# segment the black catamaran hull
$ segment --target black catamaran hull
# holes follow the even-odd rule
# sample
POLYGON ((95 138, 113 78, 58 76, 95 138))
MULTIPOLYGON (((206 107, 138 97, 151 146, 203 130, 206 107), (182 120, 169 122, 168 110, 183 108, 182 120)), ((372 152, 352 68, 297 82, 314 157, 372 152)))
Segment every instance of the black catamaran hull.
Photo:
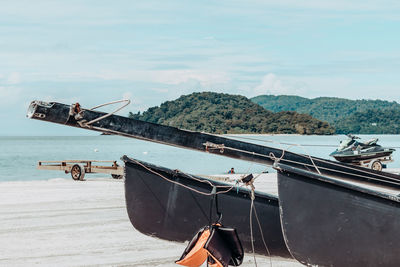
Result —
POLYGON ((287 246, 293 257, 302 263, 309 265, 328 266, 400 266, 400 205, 398 197, 364 189, 354 185, 347 185, 339 181, 295 168, 280 165, 278 176, 279 199, 283 232, 287 246))
MULTIPOLYGON (((207 183, 200 182, 196 179, 208 180, 188 175, 134 160, 125 156, 121 159, 125 162, 125 192, 127 211, 132 224, 136 229, 145 234, 172 241, 184 242, 191 239, 196 232, 202 227, 209 224, 211 200, 211 196, 203 195, 166 180, 159 176, 160 174, 168 179, 196 190, 208 193, 212 192, 212 186, 207 183)), ((283 239, 279 217, 279 207, 277 197, 266 194, 256 192, 255 204, 262 231, 260 232, 256 219, 253 212, 253 231, 255 250, 256 254, 269 255, 261 238, 263 233, 270 255, 291 258, 283 239)), ((240 188, 237 192, 235 188, 229 192, 218 195, 218 206, 222 216, 222 224, 236 228, 244 248, 248 252, 252 251, 251 242, 249 215, 250 209, 250 190, 240 188)), ((214 206, 212 221, 217 219, 214 206)), ((213 181, 214 184, 222 185, 223 183, 213 181)), ((220 191, 225 189, 217 189, 220 191)))

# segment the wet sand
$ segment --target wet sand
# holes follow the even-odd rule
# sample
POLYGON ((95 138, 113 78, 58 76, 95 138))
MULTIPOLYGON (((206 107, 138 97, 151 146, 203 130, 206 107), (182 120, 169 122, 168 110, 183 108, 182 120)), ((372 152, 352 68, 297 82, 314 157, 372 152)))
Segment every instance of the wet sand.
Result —
MULTIPOLYGON (((125 206, 123 181, 103 178, 90 178, 83 182, 76 182, 71 179, 63 178, 58 178, 45 181, 11 182, 0 182, 0 266, 30 266, 34 265, 43 266, 179 266, 173 262, 179 258, 185 247, 185 244, 169 242, 144 235, 135 230, 129 220, 125 206)), ((303 266, 295 261, 273 258, 271 266, 303 266)), ((270 266, 270 259, 266 257, 256 256, 258 266, 270 266)), ((255 266, 252 254, 246 254, 243 266, 255 266)), ((273 179, 268 182, 270 188, 274 188, 273 179)))

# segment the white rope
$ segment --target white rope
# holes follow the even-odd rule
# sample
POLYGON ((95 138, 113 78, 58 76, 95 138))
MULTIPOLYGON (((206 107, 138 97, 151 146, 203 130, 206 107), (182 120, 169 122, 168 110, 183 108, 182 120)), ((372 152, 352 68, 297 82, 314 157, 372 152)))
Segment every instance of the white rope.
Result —
POLYGON ((254 245, 253 228, 252 215, 253 209, 254 211, 255 216, 261 235, 262 241, 267 253, 268 257, 269 257, 270 265, 272 267, 272 262, 271 255, 265 240, 264 238, 264 234, 257 213, 256 208, 254 204, 255 196, 255 191, 254 182, 255 178, 254 178, 250 181, 248 185, 251 187, 251 201, 249 218, 250 230, 251 241, 253 258, 254 260, 255 266, 257 266, 257 261, 256 261, 254 245))
MULTIPOLYGON (((305 149, 304 146, 331 146, 329 145, 314 145, 302 144, 298 144, 279 142, 271 140, 263 140, 255 138, 244 137, 240 136, 229 136, 239 139, 245 139, 252 140, 269 143, 274 143, 282 145, 286 145, 295 146, 302 148, 304 151, 306 156, 308 156, 313 165, 311 165, 303 163, 304 166, 310 166, 308 167, 314 166, 318 172, 320 174, 321 174, 314 162, 314 159, 305 149)), ((334 162, 321 159, 315 159, 316 160, 320 162, 323 162, 347 168, 350 170, 354 170, 359 171, 366 173, 369 173, 366 171, 354 168, 351 168, 351 166, 345 166, 334 162)), ((398 180, 393 178, 378 174, 374 174, 376 175, 389 180, 398 181, 398 180)), ((356 175, 354 174, 356 176, 379 181, 378 179, 365 176, 356 175)), ((346 173, 345 172, 341 172, 336 170, 327 168, 319 167, 319 168, 327 170, 334 171, 342 173, 346 173)), ((295 161, 292 161, 285 159, 282 160, 285 161, 295 163, 295 161)), ((290 152, 297 155, 305 156, 303 154, 299 154, 294 152, 290 152)), ((393 184, 400 185, 400 183, 391 183, 393 184)), ((396 148, 400 148, 400 147, 393 147, 396 148)), ((387 181, 390 183, 392 182, 387 181)), ((338 146, 333 146, 336 147, 338 146)), ((224 147, 227 148, 229 147, 224 147)))
MULTIPOLYGON (((317 161, 327 163, 338 166, 344 167, 348 169, 358 171, 369 174, 369 172, 362 169, 352 168, 351 165, 343 166, 345 165, 338 164, 334 162, 325 160, 323 159, 316 159, 317 161)), ((380 174, 375 173, 373 174, 377 176, 386 179, 384 182, 390 183, 396 185, 400 185, 400 181, 398 179, 385 176, 380 174), (390 180, 392 181, 387 181, 390 180)), ((359 175, 351 173, 351 175, 358 176, 367 179, 381 181, 383 181, 376 178, 374 178, 367 176, 359 175)), ((319 167, 319 168, 337 172, 345 174, 349 174, 347 172, 341 171, 336 170, 322 167, 319 167)))
POLYGON ((252 216, 253 207, 254 199, 254 194, 252 190, 251 200, 250 211, 249 217, 250 231, 251 242, 253 258, 254 260, 255 266, 257 266, 257 261, 255 256, 254 243, 253 231, 252 216))
MULTIPOLYGON (((273 143, 283 145, 297 145, 297 144, 287 143, 285 142, 280 142, 272 140, 266 140, 255 138, 239 136, 229 135, 224 135, 222 136, 229 137, 232 139, 236 139, 251 140, 267 143, 273 143)), ((312 147, 332 147, 336 148, 338 147, 337 145, 323 144, 299 144, 298 145, 302 146, 307 147, 307 146, 312 147)), ((399 149, 400 147, 393 146, 389 146, 392 148, 396 148, 399 149)), ((272 136, 274 135, 269 135, 272 136)))
MULTIPOLYGON (((129 159, 141 166, 152 173, 160 177, 169 182, 173 183, 200 194, 209 196, 214 195, 214 193, 210 192, 210 193, 203 192, 196 189, 190 187, 186 185, 172 180, 155 171, 136 160, 131 158, 129 159)), ((227 186, 223 186, 213 185, 210 181, 206 180, 196 179, 195 177, 195 181, 196 180, 203 183, 209 183, 211 186, 216 187, 224 187, 226 188, 227 186)), ((233 186, 228 186, 228 190, 220 191, 215 192, 215 194, 220 194, 226 193, 232 190, 236 185, 231 185, 233 186)))
POLYGON ((268 256, 269 257, 270 265, 272 267, 272 262, 271 255, 265 240, 264 237, 264 235, 262 229, 261 224, 258 217, 255 205, 253 205, 254 211, 254 212, 258 225, 261 235, 262 240, 268 256))
MULTIPOLYGON (((110 113, 104 115, 91 121, 84 123, 84 126, 88 127, 92 124, 105 118, 110 116, 119 111, 125 107, 130 104, 130 100, 119 100, 110 102, 96 106, 88 110, 93 110, 104 106, 122 102, 128 102, 122 106, 114 111, 110 113)), ((225 145, 217 145, 208 142, 204 144, 206 147, 206 151, 209 146, 213 149, 219 149, 222 154, 224 149, 228 149, 241 152, 259 156, 269 158, 273 161, 273 157, 258 153, 243 150, 224 146, 225 145)), ((317 167, 315 163, 314 158, 307 154, 312 164, 302 163, 303 166, 314 167, 320 175, 319 168, 334 172, 347 174, 345 172, 336 170, 328 168, 321 167, 317 167)), ((377 176, 386 179, 386 182, 392 184, 396 185, 400 185, 397 179, 392 178, 378 174, 374 174, 377 176)), ((343 167, 350 170, 354 170, 359 171, 365 173, 369 172, 360 169, 356 169, 349 166, 340 165, 333 162, 329 161, 330 164, 343 167)), ((114 132, 117 134, 121 134, 121 133, 100 127, 93 126, 90 128, 101 130, 109 132, 114 132)), ((352 175, 366 179, 381 181, 381 180, 367 176, 360 175, 356 174, 352 174, 352 175)), ((285 150, 283 150, 280 160, 297 164, 299 164, 298 162, 285 159, 283 157, 285 150)), ((322 159, 315 159, 320 162, 329 162, 322 159)), ((306 155, 290 152, 296 155, 304 156, 306 155)), ((296 144, 289 144, 292 146, 300 146, 302 145, 296 144)), ((130 136, 137 137, 129 134, 123 134, 126 136, 130 136)), ((252 138, 241 137, 237 137, 244 139, 250 139, 252 138)), ((274 142, 281 144, 288 144, 290 143, 284 143, 274 142)), ((260 141, 266 141, 264 140, 254 139, 260 141)), ((143 138, 144 140, 148 139, 143 138)))
MULTIPOLYGON (((345 168, 349 170, 357 171, 362 173, 371 174, 366 170, 353 168, 351 165, 343 165, 330 161, 322 159, 317 159, 309 155, 312 160, 312 164, 302 163, 295 161, 282 158, 279 160, 286 162, 297 164, 300 164, 307 167, 312 167, 316 168, 315 161, 328 163, 332 165, 339 166, 345 168)), ((151 141, 163 144, 171 145, 172 146, 179 147, 181 146, 172 145, 166 142, 157 141, 151 140, 144 138, 139 138, 136 136, 129 134, 121 134, 120 132, 111 130, 104 128, 94 126, 90 128, 101 131, 105 131, 129 137, 132 137, 144 140, 151 141)), ((259 156, 260 157, 268 158, 274 161, 274 158, 269 155, 262 154, 248 151, 234 148, 225 146, 223 146, 223 149, 227 149, 240 152, 259 156)), ((374 174, 375 176, 383 178, 386 183, 394 185, 400 185, 400 181, 398 179, 375 173, 374 174)), ((379 179, 359 174, 351 173, 353 176, 362 178, 367 180, 371 180, 383 182, 379 179)), ((346 172, 320 166, 317 168, 338 173, 345 174, 350 174, 346 172)), ((305 155, 293 152, 290 153, 300 156, 305 156, 305 155)), ((214 144, 208 142, 204 144, 206 147, 214 144)), ((220 147, 213 149, 222 149, 220 147)))
MULTIPOLYGON (((229 188, 232 186, 228 185, 214 185, 211 181, 207 180, 205 180, 199 179, 191 175, 191 174, 186 173, 184 174, 188 176, 194 180, 199 181, 197 182, 207 183, 211 186, 213 187, 222 188, 229 188)), ((211 178, 212 180, 212 176, 208 176, 211 178)), ((231 182, 233 181, 229 180, 227 181, 231 181, 231 182)))
MULTIPOLYGON (((349 165, 343 165, 333 162, 322 159, 318 159, 308 156, 313 159, 311 164, 304 163, 300 163, 296 161, 286 159, 281 156, 278 160, 296 164, 300 164, 304 166, 312 167, 316 168, 314 161, 323 162, 342 167, 351 170, 359 171, 360 172, 370 174, 367 170, 359 169, 354 168, 349 165)), ((274 161, 277 159, 272 153, 268 155, 252 152, 235 148, 224 146, 223 149, 227 149, 229 150, 236 151, 244 153, 256 155, 262 157, 268 158, 274 161)), ((381 174, 373 173, 377 176, 385 179, 384 182, 395 185, 400 185, 400 180, 386 176, 381 174)), ((351 175, 369 180, 373 180, 383 182, 380 179, 362 175, 360 174, 351 173, 351 175)), ((327 170, 333 172, 345 174, 350 174, 344 171, 341 171, 320 166, 319 169, 327 170)), ((294 152, 290 152, 296 155, 304 156, 306 155, 296 153, 294 152)), ((286 150, 282 150, 284 155, 285 151, 286 150)), ((206 144, 210 146, 210 143, 206 144)))
MULTIPOLYGON (((312 164, 300 163, 304 166, 309 167, 313 167, 317 169, 321 169, 344 174, 349 174, 344 171, 340 171, 320 166, 320 167, 316 168, 315 161, 328 163, 332 165, 338 166, 352 170, 368 174, 370 173, 366 170, 353 168, 349 165, 345 166, 335 162, 329 161, 322 159, 317 159, 309 155, 308 155, 311 160, 312 158, 312 164)), ((93 129, 101 131, 105 131, 129 137, 132 137, 144 140, 151 141, 163 144, 171 145, 172 146, 179 147, 181 146, 172 145, 166 142, 157 141, 151 140, 144 138, 139 138, 136 136, 129 134, 121 134, 120 132, 111 130, 105 128, 92 126, 92 130, 93 129)), ((227 149, 240 152, 260 156, 258 157, 270 158, 273 162, 274 158, 269 155, 262 154, 234 148, 225 146, 224 145, 222 149, 227 149)), ((384 178, 386 183, 394 185, 400 185, 400 183, 397 179, 385 176, 380 174, 374 173, 374 175, 379 177, 384 178)), ((369 176, 365 176, 360 174, 356 174, 352 173, 351 175, 365 179, 370 180, 378 181, 382 182, 383 181, 369 176)), ((299 162, 282 158, 281 157, 281 161, 290 162, 290 163, 299 164, 299 162)), ((206 147, 212 145, 216 145, 208 142, 204 144, 206 147)), ((290 153, 300 156, 305 156, 305 155, 293 152, 290 153)), ((219 146, 213 149, 221 149, 220 145, 219 146)))
MULTIPOLYGON (((296 146, 299 145, 299 144, 288 143, 284 142, 280 142, 272 140, 266 140, 255 138, 239 136, 225 135, 224 136, 230 137, 233 139, 237 139, 250 140, 262 142, 267 143, 272 143, 282 145, 296 146)), ((337 147, 337 145, 326 145, 320 144, 322 145, 314 144, 300 144, 302 146, 319 147, 337 147)))
POLYGON ((115 110, 100 117, 92 120, 84 124, 85 126, 89 126, 94 123, 106 118, 116 113, 124 108, 129 105, 131 101, 128 99, 121 99, 123 100, 119 100, 106 103, 96 106, 88 110, 90 110, 91 111, 101 107, 118 103, 125 102, 126 102, 125 104, 115 110))

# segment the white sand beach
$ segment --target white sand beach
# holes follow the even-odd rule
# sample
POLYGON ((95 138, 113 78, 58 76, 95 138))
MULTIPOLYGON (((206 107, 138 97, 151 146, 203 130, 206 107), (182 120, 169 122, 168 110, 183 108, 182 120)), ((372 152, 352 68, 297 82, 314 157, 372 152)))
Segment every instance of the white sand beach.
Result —
MULTIPOLYGON (((125 207, 123 181, 104 178, 90 178, 82 182, 77 182, 67 178, 56 178, 45 181, 5 182, 0 182, 0 266, 159 266, 179 266, 173 262, 179 258, 186 244, 174 243, 150 237, 142 234, 135 230, 129 220, 125 207)), ((272 266, 303 266, 297 262, 282 259, 272 259, 272 266)), ((270 266, 270 258, 258 256, 257 260, 258 266, 270 266)), ((252 255, 246 254, 243 266, 255 266, 252 255)))

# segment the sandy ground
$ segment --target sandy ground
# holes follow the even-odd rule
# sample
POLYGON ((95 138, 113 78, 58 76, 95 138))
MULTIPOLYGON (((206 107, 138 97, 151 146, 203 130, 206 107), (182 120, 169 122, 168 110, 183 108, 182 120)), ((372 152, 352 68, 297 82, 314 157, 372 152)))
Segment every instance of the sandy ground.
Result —
MULTIPOLYGON (((178 266, 173 261, 179 258, 186 244, 178 244, 146 236, 135 230, 130 223, 125 207, 123 181, 88 177, 88 181, 76 182, 71 179, 58 178, 45 181, 13 182, 0 182, 0 266, 30 266, 34 265, 47 266, 178 266)), ((283 259, 272 259, 272 266, 303 266, 296 262, 283 259)), ((270 259, 266 257, 256 257, 258 266, 270 266, 270 259)), ((255 266, 252 255, 246 254, 243 266, 255 266)))

